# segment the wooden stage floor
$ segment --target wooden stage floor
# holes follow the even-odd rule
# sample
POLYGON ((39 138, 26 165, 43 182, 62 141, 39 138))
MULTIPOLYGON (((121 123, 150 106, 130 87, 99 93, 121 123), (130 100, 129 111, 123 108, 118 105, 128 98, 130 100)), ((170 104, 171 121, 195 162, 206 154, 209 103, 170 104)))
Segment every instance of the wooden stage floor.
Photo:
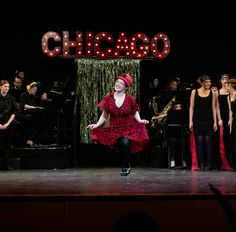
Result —
POLYGON ((94 167, 92 168, 79 168, 57 169, 42 169, 26 170, 0 171, 0 197, 32 197, 36 196, 73 197, 88 197, 97 196, 101 197, 118 196, 155 196, 159 197, 172 196, 213 196, 214 193, 210 187, 210 185, 219 190, 225 197, 236 196, 236 172, 226 171, 204 171, 192 172, 189 170, 176 169, 176 170, 161 168, 145 168, 135 167, 131 168, 131 173, 126 177, 120 176, 120 167, 94 167))
POLYGON ((223 232, 236 231, 235 223, 236 219, 236 172, 226 171, 212 171, 192 172, 188 170, 176 169, 132 167, 130 175, 126 177, 120 176, 120 167, 78 167, 65 169, 42 169, 28 170, 0 171, 0 221, 1 231, 38 231, 42 232, 53 231, 65 232, 86 231, 101 231, 105 232, 126 231, 193 231, 212 231, 223 232), (128 218, 128 225, 141 230, 119 230, 120 223, 127 223, 128 218), (152 226, 154 222, 157 229, 147 230, 147 223, 152 226), (149 219, 153 220, 151 224, 149 219))

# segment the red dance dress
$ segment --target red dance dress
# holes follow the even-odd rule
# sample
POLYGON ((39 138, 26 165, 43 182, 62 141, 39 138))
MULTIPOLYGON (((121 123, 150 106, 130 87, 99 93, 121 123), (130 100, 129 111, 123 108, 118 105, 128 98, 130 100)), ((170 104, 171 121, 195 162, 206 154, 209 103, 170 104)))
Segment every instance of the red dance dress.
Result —
POLYGON ((109 147, 113 149, 117 150, 117 143, 119 138, 125 137, 129 139, 131 143, 131 153, 136 153, 142 151, 149 142, 149 138, 145 124, 137 122, 135 118, 134 119, 135 112, 139 110, 139 107, 135 100, 132 96, 126 94, 125 100, 122 105, 118 108, 115 103, 114 97, 114 93, 111 93, 105 97, 98 105, 101 109, 110 114, 109 122, 110 123, 103 127, 92 129, 91 140, 93 141, 109 147))

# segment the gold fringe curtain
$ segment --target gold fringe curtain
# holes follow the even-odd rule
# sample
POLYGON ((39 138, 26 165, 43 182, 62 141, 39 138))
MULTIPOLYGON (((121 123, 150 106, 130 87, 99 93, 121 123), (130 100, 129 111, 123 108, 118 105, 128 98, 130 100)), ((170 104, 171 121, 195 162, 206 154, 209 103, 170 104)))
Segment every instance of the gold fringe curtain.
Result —
POLYGON ((86 129, 87 125, 92 123, 96 123, 100 116, 101 112, 97 105, 106 94, 114 90, 114 85, 115 77, 120 73, 130 73, 133 78, 133 84, 130 90, 130 94, 136 97, 137 101, 140 102, 140 60, 136 59, 119 59, 103 60, 81 59, 76 59, 77 73, 77 99, 76 104, 79 104, 78 121, 79 119, 80 137, 81 143, 91 143, 90 138, 90 133, 88 129, 86 129))

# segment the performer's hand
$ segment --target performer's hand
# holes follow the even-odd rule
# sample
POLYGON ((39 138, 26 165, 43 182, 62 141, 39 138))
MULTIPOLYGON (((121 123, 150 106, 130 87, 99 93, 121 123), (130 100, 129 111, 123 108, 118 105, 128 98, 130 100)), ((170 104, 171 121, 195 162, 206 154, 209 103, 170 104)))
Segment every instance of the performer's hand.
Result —
POLYGON ((190 132, 192 130, 193 126, 193 122, 189 122, 189 126, 190 132))
POLYGON ((222 119, 219 119, 218 121, 218 125, 221 126, 223 125, 223 123, 222 119))
POLYGON ((87 126, 88 127, 86 128, 91 130, 97 128, 97 124, 91 124, 87 126))
POLYGON ((145 119, 142 119, 140 122, 140 123, 149 124, 149 121, 145 119))
POLYGON ((9 125, 8 123, 2 125, 1 123, 0 126, 1 131, 2 130, 6 130, 9 125))
POLYGON ((213 129, 216 133, 217 129, 217 124, 215 122, 213 125, 213 129))

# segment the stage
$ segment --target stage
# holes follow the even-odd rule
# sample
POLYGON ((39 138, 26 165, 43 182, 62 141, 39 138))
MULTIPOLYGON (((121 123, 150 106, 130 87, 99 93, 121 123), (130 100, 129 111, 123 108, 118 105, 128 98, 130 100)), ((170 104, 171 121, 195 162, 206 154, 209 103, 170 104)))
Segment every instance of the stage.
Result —
POLYGON ((236 172, 226 171, 213 171, 191 172, 190 170, 158 168, 148 168, 135 166, 131 168, 131 173, 126 177, 120 176, 120 167, 78 167, 55 169, 39 169, 4 171, 0 171, 0 223, 2 231, 12 231, 23 229, 27 231, 119 231, 114 229, 123 217, 129 218, 130 225, 134 222, 141 228, 150 222, 140 220, 140 215, 144 215, 153 220, 158 229, 152 231, 234 231, 234 227, 236 204, 236 172))

